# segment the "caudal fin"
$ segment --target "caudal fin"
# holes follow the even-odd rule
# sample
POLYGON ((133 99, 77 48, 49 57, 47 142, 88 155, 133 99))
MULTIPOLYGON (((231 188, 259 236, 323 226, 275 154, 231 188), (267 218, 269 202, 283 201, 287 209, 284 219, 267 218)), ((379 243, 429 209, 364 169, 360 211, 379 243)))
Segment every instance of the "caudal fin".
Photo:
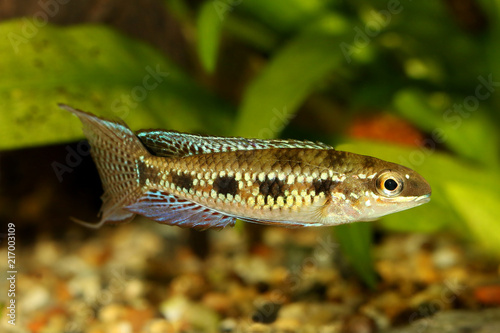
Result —
POLYGON ((122 208, 136 201, 140 197, 139 174, 137 163, 140 157, 149 154, 135 134, 131 131, 123 121, 112 121, 100 118, 89 113, 75 109, 63 104, 58 104, 61 108, 74 114, 82 121, 84 133, 90 144, 92 157, 97 166, 104 190, 102 198, 103 204, 100 211, 101 219, 98 223, 89 223, 74 219, 76 222, 92 228, 98 228, 107 223, 118 223, 131 221, 135 214, 122 208))

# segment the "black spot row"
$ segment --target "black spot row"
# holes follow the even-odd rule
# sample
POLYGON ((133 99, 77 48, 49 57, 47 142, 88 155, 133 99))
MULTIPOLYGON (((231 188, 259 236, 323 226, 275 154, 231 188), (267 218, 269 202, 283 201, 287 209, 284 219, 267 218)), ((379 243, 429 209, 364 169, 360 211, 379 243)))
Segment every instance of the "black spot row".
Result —
POLYGON ((281 196, 285 197, 284 196, 285 188, 285 183, 277 178, 272 178, 274 179, 265 178, 267 179, 262 182, 260 182, 259 189, 260 194, 261 194, 265 197, 269 196, 275 199, 276 199, 281 196))
POLYGON ((172 175, 172 181, 175 185, 180 187, 189 191, 192 188, 193 184, 193 177, 187 174, 181 174, 179 175, 175 173, 173 174, 172 175))
POLYGON ((230 194, 234 196, 237 194, 238 188, 238 183, 235 179, 234 177, 226 176, 219 176, 214 180, 213 185, 213 189, 219 194, 223 194, 224 196, 228 194, 230 194))
POLYGON ((316 195, 322 192, 325 194, 327 194, 336 186, 336 182, 332 181, 331 179, 327 179, 323 180, 322 179, 318 180, 317 179, 313 181, 313 187, 316 194, 316 195))
POLYGON ((140 186, 144 186, 146 182, 146 180, 148 176, 147 167, 144 162, 140 161, 138 161, 137 165, 139 177, 139 182, 140 186))

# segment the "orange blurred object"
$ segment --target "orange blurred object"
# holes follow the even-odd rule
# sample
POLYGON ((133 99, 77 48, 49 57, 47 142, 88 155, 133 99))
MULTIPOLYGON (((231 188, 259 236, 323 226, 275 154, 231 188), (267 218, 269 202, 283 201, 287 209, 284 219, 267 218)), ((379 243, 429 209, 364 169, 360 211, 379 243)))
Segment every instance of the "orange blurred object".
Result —
POLYGON ((358 139, 371 139, 402 144, 412 146, 421 146, 424 139, 424 137, 422 133, 410 123, 405 120, 389 114, 376 114, 378 115, 360 118, 356 118, 352 123, 347 132, 348 136, 358 139))
POLYGON ((476 300, 482 304, 499 306, 500 304, 500 284, 495 284, 497 285, 489 285, 476 287, 474 291, 474 296, 476 300))

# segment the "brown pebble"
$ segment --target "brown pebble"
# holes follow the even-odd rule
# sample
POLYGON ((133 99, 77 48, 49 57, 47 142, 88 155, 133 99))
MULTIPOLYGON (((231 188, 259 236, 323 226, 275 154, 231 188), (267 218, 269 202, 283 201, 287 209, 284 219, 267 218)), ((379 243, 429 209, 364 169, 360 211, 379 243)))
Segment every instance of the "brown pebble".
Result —
POLYGON ((63 303, 71 300, 72 296, 70 292, 66 283, 62 281, 61 282, 56 284, 55 289, 55 297, 56 297, 58 301, 63 303))
POLYGON ((298 332, 301 327, 301 323, 298 319, 292 318, 278 318, 274 324, 273 325, 273 329, 278 332, 284 332, 289 333, 298 332))
POLYGON ((204 278, 200 275, 195 273, 188 273, 177 276, 173 279, 171 283, 171 287, 174 294, 179 294, 187 296, 189 298, 198 298, 202 296, 205 291, 206 287, 206 282, 204 278))
POLYGON ((354 315, 348 316, 344 319, 340 333, 373 333, 378 331, 375 321, 371 318, 360 314, 356 314, 354 315))
POLYGON ((126 308, 126 319, 131 325, 133 332, 138 332, 144 327, 146 323, 154 317, 154 310, 150 308, 144 308, 140 309, 134 308, 126 308))
POLYGON ((143 332, 146 333, 174 333, 175 331, 174 326, 168 321, 164 319, 154 319, 147 323, 144 327, 143 332))
POLYGON ((82 259, 88 264, 94 267, 101 267, 110 258, 111 254, 111 249, 106 244, 102 244, 98 241, 94 241, 87 244, 82 245, 78 251, 78 256, 82 259))
POLYGON ((98 316, 101 321, 105 323, 109 323, 116 322, 120 320, 125 319, 126 317, 127 310, 125 306, 118 304, 113 304, 113 303, 105 306, 100 309, 99 312, 98 316))
POLYGON ((276 319, 279 311, 282 305, 276 303, 270 302, 262 302, 254 311, 251 317, 254 322, 257 322, 267 324, 273 323, 276 319))
POLYGON ((243 332, 250 333, 267 333, 272 332, 271 326, 269 325, 258 323, 254 323, 249 325, 243 330, 243 332))
POLYGON ((228 313, 232 309, 234 304, 228 295, 222 293, 216 292, 208 292, 203 296, 202 303, 206 306, 220 313, 228 313))

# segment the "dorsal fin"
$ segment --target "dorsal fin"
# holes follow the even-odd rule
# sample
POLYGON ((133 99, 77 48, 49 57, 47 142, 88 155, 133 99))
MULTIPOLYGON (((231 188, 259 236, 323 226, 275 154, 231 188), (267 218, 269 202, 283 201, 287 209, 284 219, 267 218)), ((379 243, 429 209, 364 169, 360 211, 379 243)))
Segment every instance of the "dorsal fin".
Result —
POLYGON ((268 149, 277 148, 293 148, 316 149, 334 149, 326 144, 318 142, 304 141, 289 139, 288 140, 282 139, 269 140, 257 139, 250 139, 238 137, 222 137, 199 135, 190 134, 172 131, 152 130, 147 131, 140 131, 137 135, 144 145, 154 154, 158 156, 185 156, 220 152, 224 152, 242 150, 268 149))

